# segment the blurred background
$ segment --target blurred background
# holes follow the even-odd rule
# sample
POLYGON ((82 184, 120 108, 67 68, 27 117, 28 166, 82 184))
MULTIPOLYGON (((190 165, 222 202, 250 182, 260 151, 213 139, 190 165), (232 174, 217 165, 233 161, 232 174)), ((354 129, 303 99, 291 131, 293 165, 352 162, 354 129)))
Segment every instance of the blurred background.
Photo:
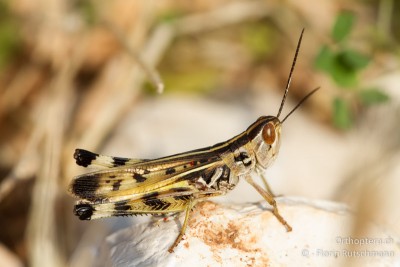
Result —
MULTIPOLYGON (((121 157, 154 158, 211 145, 226 140, 243 131, 261 115, 276 115, 286 83, 298 39, 303 28, 305 32, 283 115, 287 114, 305 94, 318 86, 322 88, 284 123, 281 151, 276 163, 266 173, 273 191, 278 194, 336 201, 348 204, 358 215, 354 230, 361 231, 365 220, 371 220, 398 234, 400 213, 396 205, 399 201, 400 157, 399 110, 400 90, 400 3, 394 0, 324 1, 240 1, 218 0, 175 1, 13 0, 0 0, 0 266, 90 266, 95 248, 109 233, 131 223, 130 219, 81 222, 72 213, 74 199, 67 194, 68 184, 74 176, 88 171, 76 166, 72 156, 76 147, 121 157)), ((238 190, 219 200, 228 203, 261 200, 251 188, 241 183, 238 190)))

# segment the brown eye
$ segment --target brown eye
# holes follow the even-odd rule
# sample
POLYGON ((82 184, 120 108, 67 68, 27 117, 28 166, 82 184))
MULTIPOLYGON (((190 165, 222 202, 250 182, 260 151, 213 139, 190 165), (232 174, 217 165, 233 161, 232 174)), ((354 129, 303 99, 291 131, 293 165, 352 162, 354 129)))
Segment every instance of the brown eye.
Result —
POLYGON ((263 139, 266 143, 270 145, 274 143, 276 137, 276 133, 274 124, 271 122, 270 122, 266 124, 263 129, 262 134, 263 139))

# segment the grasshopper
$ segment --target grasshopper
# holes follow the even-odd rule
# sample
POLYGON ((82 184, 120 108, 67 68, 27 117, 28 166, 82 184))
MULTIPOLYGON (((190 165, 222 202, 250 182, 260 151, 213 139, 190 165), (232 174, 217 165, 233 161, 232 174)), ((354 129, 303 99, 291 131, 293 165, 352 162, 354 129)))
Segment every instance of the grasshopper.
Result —
POLYGON ((74 178, 69 187, 69 192, 79 199, 74 208, 74 214, 82 220, 89 220, 113 216, 120 216, 144 214, 149 215, 167 215, 179 212, 185 212, 184 222, 178 236, 170 247, 168 252, 173 252, 174 248, 178 245, 186 230, 191 210, 199 201, 212 197, 224 195, 235 187, 242 178, 255 188, 272 207, 272 213, 287 230, 292 231, 291 227, 280 214, 273 194, 267 185, 266 190, 253 181, 251 174, 255 171, 265 180, 263 173, 276 158, 280 147, 281 139, 281 128, 284 121, 309 97, 320 88, 315 89, 309 93, 281 120, 279 119, 286 99, 304 31, 303 29, 299 39, 286 87, 277 116, 261 116, 242 133, 224 142, 208 147, 156 159, 135 159, 105 156, 82 149, 76 149, 74 156, 77 164, 84 167, 93 166, 102 168, 101 170, 84 174, 74 178))

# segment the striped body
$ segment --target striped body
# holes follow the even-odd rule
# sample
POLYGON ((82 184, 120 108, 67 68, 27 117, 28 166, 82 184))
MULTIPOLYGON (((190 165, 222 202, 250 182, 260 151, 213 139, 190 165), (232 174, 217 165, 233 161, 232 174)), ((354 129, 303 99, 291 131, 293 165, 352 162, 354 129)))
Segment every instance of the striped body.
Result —
MULTIPOLYGON (((240 179, 252 173, 255 168, 265 168, 276 156, 268 151, 277 151, 279 147, 279 142, 275 145, 266 145, 262 138, 263 127, 268 123, 274 123, 279 130, 279 120, 274 116, 260 118, 244 132, 225 142, 209 147, 152 160, 146 160, 110 157, 93 153, 85 150, 77 149, 74 156, 78 165, 86 167, 93 166, 102 167, 106 169, 77 176, 72 182, 69 190, 72 194, 81 199, 75 206, 75 214, 81 219, 87 220, 112 216, 143 214, 173 213, 183 211, 190 198, 201 199, 225 194, 236 186, 240 179), (261 150, 270 154, 267 158, 256 155, 261 150)), ((281 132, 277 130, 277 135, 281 132)))

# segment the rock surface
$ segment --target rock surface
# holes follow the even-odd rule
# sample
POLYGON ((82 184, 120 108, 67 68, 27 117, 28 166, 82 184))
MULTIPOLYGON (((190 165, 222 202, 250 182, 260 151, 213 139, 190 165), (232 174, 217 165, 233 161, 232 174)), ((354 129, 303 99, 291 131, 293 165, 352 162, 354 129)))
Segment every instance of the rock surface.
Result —
POLYGON ((368 223, 368 232, 364 236, 352 237, 352 224, 354 216, 345 205, 326 201, 313 201, 297 198, 278 198, 278 206, 282 215, 293 228, 293 232, 286 232, 285 228, 276 220, 265 202, 227 206, 210 202, 199 203, 193 210, 185 237, 172 254, 167 251, 177 235, 183 219, 183 215, 175 219, 139 224, 121 230, 107 237, 100 249, 97 266, 342 266, 349 263, 355 266, 392 266, 400 264, 399 238, 372 223, 368 223))

